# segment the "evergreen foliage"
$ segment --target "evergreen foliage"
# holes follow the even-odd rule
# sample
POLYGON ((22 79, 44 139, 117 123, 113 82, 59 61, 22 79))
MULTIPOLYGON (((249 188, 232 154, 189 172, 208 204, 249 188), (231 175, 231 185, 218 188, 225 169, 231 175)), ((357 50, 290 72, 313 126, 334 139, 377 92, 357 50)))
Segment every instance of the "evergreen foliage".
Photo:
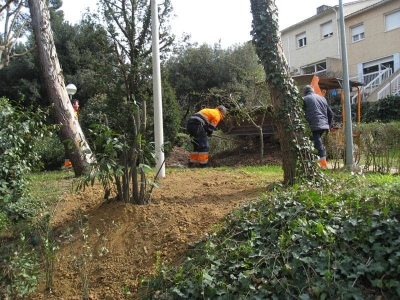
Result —
POLYGON ((6 98, 0 98, 0 213, 0 219, 4 223, 0 224, 0 229, 3 229, 7 222, 18 222, 23 220, 28 221, 38 213, 39 203, 30 198, 28 186, 28 173, 31 172, 40 161, 40 157, 33 147, 37 140, 43 137, 47 131, 42 122, 45 117, 45 113, 41 111, 33 112, 26 111, 18 107, 13 107, 6 98))
POLYGON ((65 155, 65 148, 61 141, 60 142, 59 134, 53 132, 51 135, 45 136, 41 139, 37 140, 34 145, 34 150, 40 157, 40 165, 35 168, 34 167, 34 171, 52 171, 59 170, 64 165, 65 155))
POLYGON ((174 89, 176 93, 177 100, 182 110, 182 121, 181 126, 186 126, 187 118, 203 106, 209 107, 213 107, 219 104, 223 104, 230 108, 230 100, 233 96, 240 104, 245 105, 257 84, 265 78, 265 74, 259 62, 253 46, 250 42, 243 45, 237 45, 227 49, 221 49, 220 45, 216 44, 213 47, 205 44, 199 46, 190 44, 180 50, 166 62, 166 68, 168 71, 168 81, 174 89))
POLYGON ((392 121, 400 121, 400 95, 395 96, 389 96, 385 98, 375 102, 362 102, 361 109, 361 121, 365 123, 376 122, 388 123, 392 121))
POLYGON ((389 177, 385 185, 372 177, 366 179, 356 176, 336 180, 333 186, 315 189, 304 186, 289 190, 280 190, 232 213, 219 230, 206 236, 205 240, 192 245, 183 262, 177 266, 168 267, 159 263, 157 275, 142 283, 143 299, 166 299, 375 299, 379 298, 396 299, 400 297, 400 267, 399 244, 400 224, 399 220, 400 206, 400 184, 389 177))
MULTIPOLYGON (((388 123, 392 121, 400 121, 400 95, 393 95, 377 101, 365 101, 361 103, 361 122, 364 123, 379 122, 384 123, 388 123)), ((335 122, 340 123, 342 122, 342 104, 337 104, 332 106, 335 113, 335 122)), ((353 123, 356 119, 357 105, 353 104, 351 107, 353 123)))

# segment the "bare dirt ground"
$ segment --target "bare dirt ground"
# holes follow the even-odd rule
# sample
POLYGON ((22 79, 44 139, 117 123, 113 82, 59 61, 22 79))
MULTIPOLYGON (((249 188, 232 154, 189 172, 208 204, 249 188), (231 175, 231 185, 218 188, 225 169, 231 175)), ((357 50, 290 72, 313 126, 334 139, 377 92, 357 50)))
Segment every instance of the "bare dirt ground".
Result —
MULTIPOLYGON (((173 263, 178 261, 190 244, 199 240, 235 208, 255 199, 264 192, 267 184, 278 179, 268 177, 267 173, 264 178, 242 171, 224 171, 216 168, 198 169, 181 168, 186 165, 188 154, 184 148, 175 148, 171 155, 166 158, 166 177, 160 180, 161 186, 153 191, 150 205, 140 206, 115 202, 104 202, 103 192, 100 186, 77 193, 66 191, 56 207, 52 222, 56 233, 55 237, 59 246, 54 264, 52 292, 45 291, 44 285, 29 299, 54 299, 65 300, 82 299, 83 291, 88 290, 89 298, 94 300, 117 299, 140 299, 137 288, 141 278, 154 273, 158 254, 161 262, 173 263)), ((245 148, 233 153, 213 156, 210 160, 212 166, 232 166, 255 165, 260 161, 256 150, 245 148)), ((281 160, 278 145, 266 145, 263 164, 280 164, 281 160)))

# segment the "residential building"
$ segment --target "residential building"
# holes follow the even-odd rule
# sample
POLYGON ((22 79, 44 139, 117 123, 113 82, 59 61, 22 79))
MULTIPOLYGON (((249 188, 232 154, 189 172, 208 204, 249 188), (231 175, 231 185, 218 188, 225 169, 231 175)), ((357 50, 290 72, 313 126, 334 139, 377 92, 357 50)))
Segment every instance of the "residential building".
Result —
MULTIPOLYGON (((400 70, 400 0, 360 0, 343 4, 349 76, 352 79, 365 83, 363 90, 363 99, 377 100, 379 91, 386 85, 390 86, 391 90, 385 94, 381 92, 381 96, 397 92, 400 88, 400 79, 395 79, 400 70)), ((342 55, 340 29, 339 6, 319 6, 315 15, 281 31, 282 46, 292 74, 295 75, 315 73, 321 77, 342 77, 342 55)))

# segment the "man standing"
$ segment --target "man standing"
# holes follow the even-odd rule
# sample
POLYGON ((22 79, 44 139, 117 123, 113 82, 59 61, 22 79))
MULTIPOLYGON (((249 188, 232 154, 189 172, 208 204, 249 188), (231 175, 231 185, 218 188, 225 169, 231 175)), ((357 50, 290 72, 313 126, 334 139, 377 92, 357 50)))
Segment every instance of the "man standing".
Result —
POLYGON ((205 108, 196 113, 188 120, 187 127, 188 132, 191 138, 192 146, 192 150, 190 153, 189 162, 188 164, 189 168, 195 167, 195 164, 199 163, 201 168, 209 167, 208 158, 209 160, 209 148, 208 137, 210 137, 228 110, 222 104, 216 108, 212 109, 208 108, 205 108))
POLYGON ((304 98, 303 96, 304 103, 305 117, 309 125, 312 132, 312 139, 314 143, 314 147, 318 152, 319 160, 319 164, 321 168, 327 168, 326 153, 322 142, 322 138, 323 133, 328 131, 332 127, 333 119, 334 114, 332 110, 329 106, 326 99, 324 97, 314 93, 314 88, 310 85, 306 85, 303 89, 304 98))

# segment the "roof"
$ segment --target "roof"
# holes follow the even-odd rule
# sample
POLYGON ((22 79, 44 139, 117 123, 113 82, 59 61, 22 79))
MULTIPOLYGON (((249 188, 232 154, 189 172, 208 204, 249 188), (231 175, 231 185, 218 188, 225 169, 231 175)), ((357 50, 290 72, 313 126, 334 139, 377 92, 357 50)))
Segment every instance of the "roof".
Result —
POLYGON ((285 32, 291 29, 299 26, 300 24, 305 23, 312 19, 316 19, 318 16, 318 18, 324 15, 333 10, 335 12, 338 7, 337 5, 329 8, 318 14, 316 14, 310 17, 299 22, 281 30, 281 32, 285 32))
POLYGON ((361 9, 349 14, 344 17, 347 18, 348 18, 363 12, 370 9, 375 8, 375 7, 380 5, 384 3, 392 1, 393 0, 384 0, 380 1, 365 7, 361 9))
MULTIPOLYGON (((333 78, 319 78, 318 84, 321 90, 325 90, 342 89, 342 85, 343 79, 341 78, 335 78, 331 77, 333 78)), ((308 75, 304 75, 294 76, 292 77, 298 85, 303 86, 309 84, 314 76, 314 74, 306 74, 308 75)), ((365 85, 364 83, 351 80, 349 80, 350 87, 357 87, 365 85)))
MULTIPOLYGON (((281 30, 281 33, 283 33, 296 27, 297 27, 301 24, 306 23, 310 20, 318 18, 332 11, 336 12, 339 8, 339 5, 334 5, 336 6, 332 6, 329 8, 320 13, 318 13, 310 17, 290 26, 281 30)), ((345 12, 345 18, 348 18, 349 16, 353 16, 365 11, 366 10, 373 8, 386 2, 394 1, 392 0, 383 0, 370 5, 369 5, 351 13, 347 14, 345 12)), ((355 3, 366 1, 364 0, 358 0, 353 2, 345 3, 344 2, 343 7, 347 6, 351 6, 353 4, 357 4, 355 3)))

